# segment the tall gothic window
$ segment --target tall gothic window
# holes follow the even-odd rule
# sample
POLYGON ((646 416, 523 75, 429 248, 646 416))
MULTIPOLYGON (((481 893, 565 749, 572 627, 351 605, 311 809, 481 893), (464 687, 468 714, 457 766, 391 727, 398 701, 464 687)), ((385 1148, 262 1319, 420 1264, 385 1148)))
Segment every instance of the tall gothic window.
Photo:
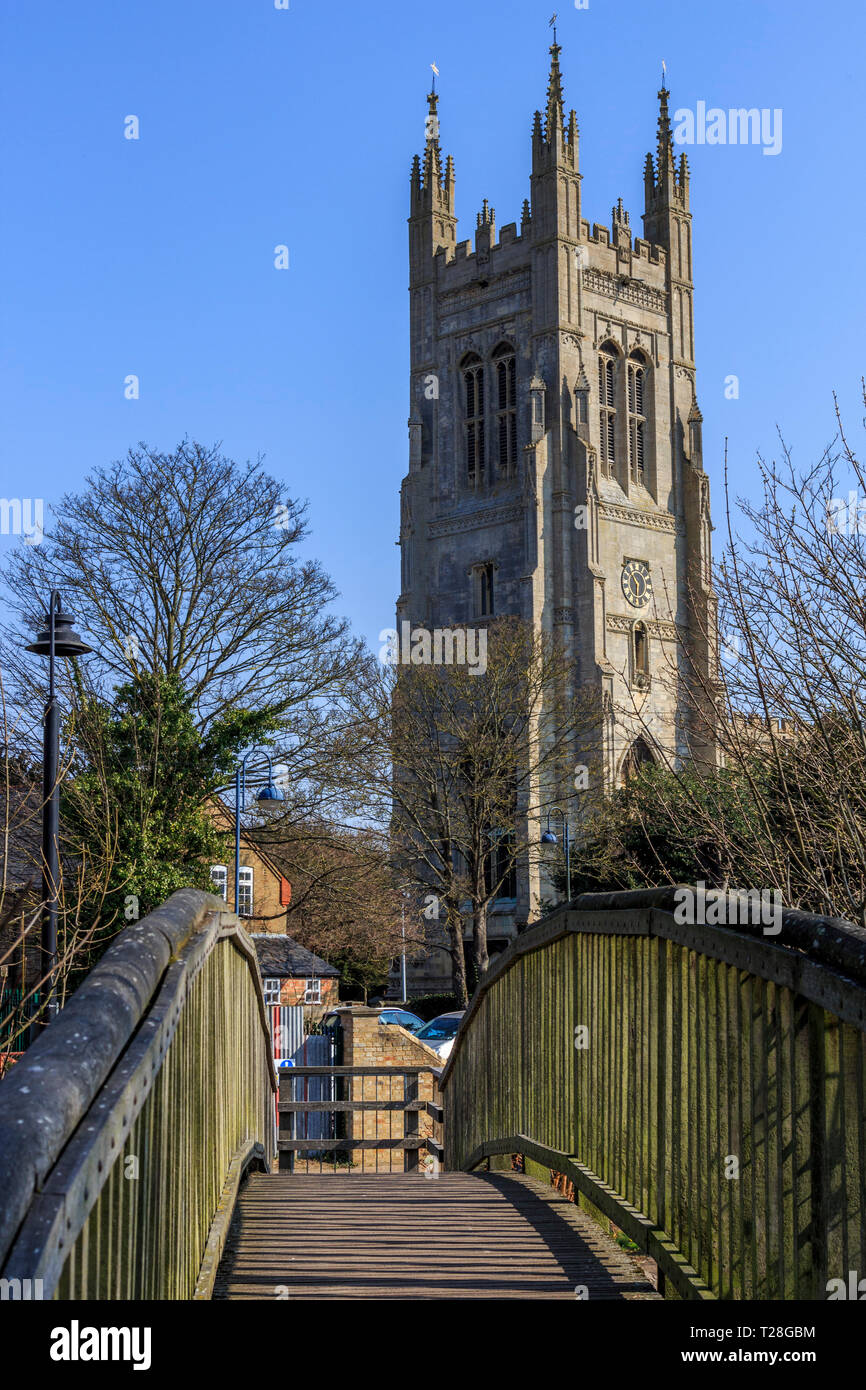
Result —
POLYGON ((498 469, 502 476, 509 476, 514 473, 516 465, 517 442, 516 407, 516 360, 513 348, 507 344, 502 344, 493 353, 496 388, 496 417, 498 469))
POLYGON ((604 343, 601 348, 599 356, 600 451, 602 468, 606 476, 613 476, 616 463, 616 397, 615 393, 616 361, 617 354, 611 343, 604 343))
POLYGON ((517 895, 517 877, 515 855, 514 835, 506 830, 492 830, 489 834, 490 847, 485 859, 485 886, 488 893, 495 893, 495 899, 514 899, 517 895))
POLYGON ((633 351, 628 362, 628 423, 630 480, 634 483, 643 483, 645 466, 646 432, 647 425, 645 407, 646 385, 646 367, 642 354, 633 351))
POLYGON ((464 359, 462 368, 465 394, 464 405, 465 437, 467 480, 471 486, 478 486, 483 482, 485 445, 484 438, 484 373, 481 358, 473 354, 464 359))
POLYGON ((491 561, 480 566, 476 570, 477 596, 477 612, 480 617, 494 617, 494 565, 491 561))
POLYGON ((634 623, 633 634, 633 669, 637 684, 644 682, 649 675, 649 659, 647 626, 641 621, 634 623))
POLYGON ((639 736, 632 744, 628 750, 622 762, 620 773, 620 785, 625 785, 640 773, 642 769, 656 761, 645 739, 639 736))

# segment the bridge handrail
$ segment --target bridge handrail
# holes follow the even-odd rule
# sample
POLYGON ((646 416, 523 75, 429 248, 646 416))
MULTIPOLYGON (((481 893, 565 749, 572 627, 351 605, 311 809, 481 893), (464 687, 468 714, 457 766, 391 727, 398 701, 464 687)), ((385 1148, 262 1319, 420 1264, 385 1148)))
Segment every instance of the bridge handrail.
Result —
POLYGON ((255 951, 239 920, 211 894, 184 888, 141 921, 124 928, 61 1012, 0 1084, 0 1272, 8 1279, 42 1279, 44 1296, 109 1297, 191 1297, 226 1183, 236 1183, 244 1164, 256 1156, 268 1167, 273 1155, 273 1096, 277 1088, 267 1015, 255 951), (103 1246, 103 1258, 88 1267, 88 1244, 103 1246), (118 1268, 120 1238, 127 1240, 127 1268, 118 1268), (221 1038, 218 1030, 234 1018, 237 1036, 221 1038), (213 1106, 213 1134, 204 1131, 209 1106, 213 1106), (165 1237, 176 1249, 158 1252, 165 1237))
POLYGON ((779 934, 765 934, 758 905, 733 892, 724 896, 724 912, 736 925, 680 921, 685 887, 581 895, 520 935, 492 964, 467 1010, 441 1078, 448 1168, 470 1168, 495 1154, 519 1153, 572 1179, 578 1192, 657 1260, 661 1273, 681 1297, 825 1297, 826 1282, 864 1263, 860 1214, 866 1204, 866 1165, 856 1133, 866 1106, 866 929, 842 920, 785 909, 779 934), (733 1158, 738 1180, 721 1171, 733 1158), (577 1031, 587 1024, 588 1046, 582 1047, 577 1031))
POLYGON ((846 1021, 866 1028, 866 930, 844 919, 811 914, 795 909, 782 910, 780 937, 748 936, 740 926, 675 923, 672 915, 677 903, 675 894, 687 886, 581 894, 550 912, 542 921, 520 933, 492 962, 469 1004, 442 1075, 443 1086, 454 1064, 468 1027, 483 998, 499 978, 525 956, 573 933, 598 931, 600 924, 592 914, 606 914, 605 931, 628 935, 657 935, 684 944, 721 961, 745 966, 747 957, 752 957, 756 975, 791 988, 812 1002, 829 1005, 846 1021))

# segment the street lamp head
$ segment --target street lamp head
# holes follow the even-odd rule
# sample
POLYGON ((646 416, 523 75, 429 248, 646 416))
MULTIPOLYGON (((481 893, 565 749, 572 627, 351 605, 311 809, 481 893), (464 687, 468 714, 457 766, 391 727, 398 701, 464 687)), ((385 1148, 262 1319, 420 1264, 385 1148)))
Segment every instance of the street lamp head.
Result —
MULTIPOLYGON (((72 616, 58 611, 54 615, 54 651, 56 657, 77 657, 90 653, 93 649, 88 646, 74 630, 72 616)), ((50 632, 51 615, 46 615, 46 628, 39 632, 36 641, 25 648, 28 651, 41 656, 50 656, 51 647, 50 632)))
POLYGON ((270 780, 267 785, 259 792, 256 799, 258 811, 267 816, 274 816, 278 814, 281 804, 285 799, 283 791, 270 780))
POLYGON ((284 801, 284 796, 283 791, 271 781, 258 793, 257 799, 259 802, 284 801))
POLYGON ((546 845, 555 845, 558 843, 556 834, 550 830, 546 830, 541 837, 541 844, 546 845))

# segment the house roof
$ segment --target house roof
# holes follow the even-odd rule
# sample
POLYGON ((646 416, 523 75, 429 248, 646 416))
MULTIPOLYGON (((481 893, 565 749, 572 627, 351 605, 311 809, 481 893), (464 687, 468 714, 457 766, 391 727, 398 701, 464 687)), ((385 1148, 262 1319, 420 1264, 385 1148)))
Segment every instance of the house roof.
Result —
POLYGON ((251 938, 255 946, 260 967, 263 977, 339 977, 339 970, 326 962, 285 934, 276 933, 252 933, 251 938))

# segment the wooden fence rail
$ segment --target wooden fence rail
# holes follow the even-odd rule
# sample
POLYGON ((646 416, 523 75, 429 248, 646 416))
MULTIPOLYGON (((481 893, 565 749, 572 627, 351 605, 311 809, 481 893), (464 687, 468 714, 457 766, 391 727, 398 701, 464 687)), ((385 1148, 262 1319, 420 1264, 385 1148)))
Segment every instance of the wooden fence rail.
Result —
POLYGON ((391 1158, 390 1151, 401 1151, 403 1171, 416 1171, 422 1151, 438 1164, 443 1152, 441 1140, 442 1113, 436 1086, 438 1069, 425 1065, 364 1066, 307 1066, 280 1070, 278 1107, 280 1119, 277 1144, 281 1172, 295 1172, 295 1158, 319 1159, 319 1171, 324 1171, 324 1157, 328 1154, 336 1169, 338 1158, 358 1166, 363 1172, 378 1171, 381 1155, 391 1158), (297 1132, 297 1120, 323 1113, 334 1117, 333 1135, 308 1138, 297 1132), (326 1099, 309 1100, 306 1088, 310 1080, 325 1082, 333 1093, 326 1099), (422 1114, 432 1122, 421 1132, 418 1119, 422 1114), (419 1083, 422 1077, 427 1080, 427 1096, 421 1096, 419 1083))
POLYGON ((444 1098, 446 1168, 473 1168, 489 1155, 519 1152, 573 1179, 576 1189, 656 1260, 667 1292, 685 1298, 824 1299, 830 1282, 866 1268, 866 931, 845 922, 785 911, 778 936, 740 918, 738 927, 690 925, 676 921, 674 889, 582 896, 521 936, 492 967, 466 1015, 440 1082, 444 1098))
POLYGON ((164 906, 122 932, 61 1013, 0 1084, 0 1274, 9 1281, 41 1280, 42 1297, 105 1299, 182 1299, 209 1294, 238 1185, 246 1166, 271 1167, 274 1148, 274 1072, 269 1029, 254 948, 239 923, 218 898, 190 889, 175 893, 164 906))

